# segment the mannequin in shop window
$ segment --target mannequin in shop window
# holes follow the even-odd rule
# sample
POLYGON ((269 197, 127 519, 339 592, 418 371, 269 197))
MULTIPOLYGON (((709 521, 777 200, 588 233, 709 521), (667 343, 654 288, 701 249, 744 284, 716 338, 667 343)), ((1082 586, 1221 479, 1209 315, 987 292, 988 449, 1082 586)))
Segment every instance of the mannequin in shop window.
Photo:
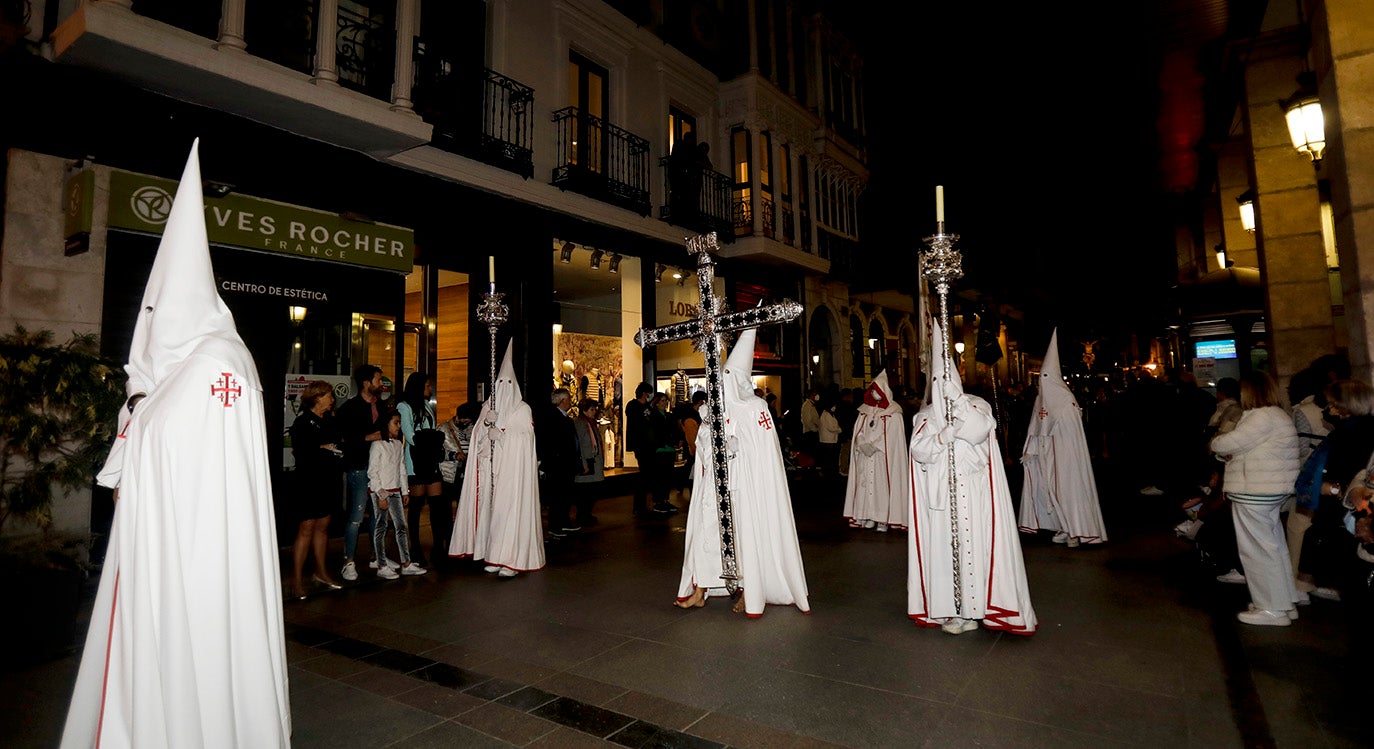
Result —
POLYGON ((671 385, 672 389, 671 393, 672 405, 675 408, 681 405, 689 403, 689 393, 690 391, 688 377, 684 369, 678 368, 671 378, 671 385))
POLYGON ((561 364, 562 369, 560 377, 556 387, 561 387, 569 389, 570 391, 574 388, 575 380, 574 374, 575 366, 574 361, 565 359, 561 364))
POLYGON ((586 375, 581 378, 580 384, 580 388, 583 398, 593 400, 600 404, 603 402, 604 380, 603 376, 598 366, 593 366, 586 375))

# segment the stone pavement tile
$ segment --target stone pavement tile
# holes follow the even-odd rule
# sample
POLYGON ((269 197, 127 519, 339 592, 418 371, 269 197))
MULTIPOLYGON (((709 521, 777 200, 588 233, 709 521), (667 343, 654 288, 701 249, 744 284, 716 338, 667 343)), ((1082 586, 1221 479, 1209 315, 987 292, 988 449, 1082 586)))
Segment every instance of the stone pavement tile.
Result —
POLYGON ((339 682, 300 694, 291 694, 292 732, 292 746, 302 749, 318 748, 335 749, 342 746, 383 746, 399 736, 408 736, 440 723, 442 719, 430 713, 395 702, 339 682))
POLYGON ((342 682, 379 696, 392 697, 400 693, 412 690, 418 685, 423 683, 413 678, 389 669, 377 667, 367 667, 365 670, 339 678, 338 681, 342 682))
POLYGON ((558 724, 532 716, 525 712, 493 703, 489 703, 455 717, 455 721, 475 729, 483 733, 517 745, 524 745, 550 733, 558 728, 558 724))
POLYGON ((625 688, 566 672, 559 672, 532 685, 538 688, 558 695, 572 698, 587 704, 605 707, 610 701, 627 692, 625 688))
POLYGON ((799 736, 777 728, 726 714, 712 712, 687 729, 688 733, 740 749, 835 749, 844 745, 805 736, 799 736))
MULTIPOLYGON (((400 692, 391 696, 394 700, 426 711, 442 718, 451 718, 486 704, 487 700, 471 696, 450 688, 430 683, 418 682, 419 686, 407 691, 400 692)), ((418 683, 411 679, 412 684, 418 683)))
POLYGON ((618 746, 614 743, 567 727, 559 726, 556 730, 525 745, 531 747, 553 749, 593 749, 618 746))
POLYGON ((1052 679, 1032 669, 1009 667, 991 660, 977 673, 967 689, 959 695, 958 706, 1108 739, 1168 746, 1183 743, 1188 735, 1185 712, 1191 702, 1185 698, 1106 685, 1085 680, 1069 672, 1052 679))
POLYGON ((633 641, 576 667, 573 672, 585 677, 621 686, 708 710, 745 698, 753 691, 762 674, 761 670, 749 663, 717 656, 708 652, 673 647, 646 641, 633 641))
POLYGON ((353 658, 326 652, 321 657, 308 659, 299 662, 299 668, 333 679, 337 679, 367 670, 371 666, 353 658))
POLYGON ((465 638, 464 643, 496 652, 518 653, 521 660, 559 670, 563 670, 607 652, 627 641, 626 636, 560 625, 544 621, 516 621, 507 622, 504 627, 465 638))
POLYGON ((466 749, 508 749, 512 744, 482 733, 469 727, 450 721, 446 721, 395 742, 386 744, 390 749, 450 749, 454 747, 462 747, 466 749))
MULTIPOLYGON (((935 725, 949 705, 879 689, 782 670, 775 670, 764 674, 759 683, 767 687, 753 690, 748 696, 725 703, 720 711, 791 733, 855 747, 886 746, 901 746, 911 741, 913 727, 935 725)), ((698 733, 693 726, 688 732, 698 733)))
POLYGON ((623 693, 605 703, 605 707, 636 718, 645 722, 677 730, 683 730, 707 714, 703 709, 682 704, 665 698, 630 690, 623 693))
POLYGON ((938 749, 946 747, 988 746, 1000 749, 1071 749, 1075 747, 1090 749, 1101 747, 1138 745, 1137 742, 1115 740, 1076 732, 1063 728, 957 707, 942 709, 942 717, 930 731, 910 726, 915 745, 938 749))

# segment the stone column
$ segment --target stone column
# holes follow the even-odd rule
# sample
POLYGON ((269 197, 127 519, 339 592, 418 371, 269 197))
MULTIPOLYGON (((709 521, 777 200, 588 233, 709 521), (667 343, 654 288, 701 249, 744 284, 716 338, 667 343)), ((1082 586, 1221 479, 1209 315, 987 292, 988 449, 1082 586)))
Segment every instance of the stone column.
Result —
POLYGON ((1367 0, 1324 0, 1312 13, 1314 71, 1318 72, 1319 90, 1326 115, 1327 156, 1322 163, 1322 173, 1329 183, 1334 234, 1341 270, 1343 307, 1353 376, 1368 382, 1374 375, 1374 327, 1369 320, 1374 311, 1374 176, 1367 165, 1374 163, 1374 102, 1369 93, 1374 90, 1374 15, 1370 14, 1367 0))
POLYGON ((397 19, 396 38, 396 50, 391 110, 399 112, 414 114, 411 97, 414 65, 413 54, 417 23, 416 15, 418 8, 418 0, 397 0, 396 15, 397 19))
POLYGON ((241 51, 246 49, 246 42, 244 37, 246 0, 222 0, 222 6, 218 37, 216 48, 241 51))
POLYGON ((338 78, 336 62, 338 17, 338 0, 320 0, 317 14, 316 47, 316 63, 311 82, 319 85, 338 86, 338 78))
POLYGON ((1245 97, 1256 192, 1256 248, 1259 266, 1265 282, 1267 328, 1273 374, 1284 382, 1319 356, 1335 351, 1334 321, 1322 232, 1321 207, 1317 181, 1319 173, 1307 157, 1294 150, 1279 102, 1297 90, 1297 76, 1304 68, 1300 45, 1295 34, 1276 35, 1256 45, 1245 75, 1245 97))

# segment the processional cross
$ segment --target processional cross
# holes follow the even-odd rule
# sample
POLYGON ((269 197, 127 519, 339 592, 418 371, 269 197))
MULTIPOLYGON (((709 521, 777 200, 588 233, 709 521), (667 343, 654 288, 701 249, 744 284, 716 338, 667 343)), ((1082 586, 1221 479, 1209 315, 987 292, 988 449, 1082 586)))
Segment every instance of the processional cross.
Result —
POLYGON ((735 549, 735 528, 732 499, 729 483, 729 459, 724 432, 723 384, 721 366, 723 339, 727 333, 795 319, 803 312, 802 304, 785 299, 779 303, 731 313, 723 312, 724 302, 714 295, 712 252, 718 250, 717 234, 711 233, 687 238, 686 245, 688 252, 697 257, 697 273, 700 301, 695 319, 654 328, 641 328, 633 340, 642 348, 668 342, 691 339, 696 349, 704 355, 708 393, 706 423, 711 424, 710 434, 721 541, 722 576, 731 595, 738 591, 740 584, 735 549))

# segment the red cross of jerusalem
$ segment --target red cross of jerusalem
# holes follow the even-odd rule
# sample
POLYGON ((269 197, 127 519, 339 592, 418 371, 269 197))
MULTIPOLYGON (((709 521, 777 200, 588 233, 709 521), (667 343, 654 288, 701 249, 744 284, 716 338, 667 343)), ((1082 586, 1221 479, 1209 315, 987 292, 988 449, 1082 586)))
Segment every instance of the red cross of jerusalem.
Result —
POLYGON ((759 417, 758 424, 767 430, 771 430, 771 422, 769 415, 766 411, 761 411, 759 417))
POLYGON ((1048 416, 1047 410, 1042 407, 1038 413, 1038 417, 1043 420, 1048 416))
POLYGON ((232 373, 222 371, 221 378, 213 383, 210 390, 211 394, 220 398, 224 407, 228 408, 232 407, 233 403, 242 393, 242 389, 233 377, 232 373))

